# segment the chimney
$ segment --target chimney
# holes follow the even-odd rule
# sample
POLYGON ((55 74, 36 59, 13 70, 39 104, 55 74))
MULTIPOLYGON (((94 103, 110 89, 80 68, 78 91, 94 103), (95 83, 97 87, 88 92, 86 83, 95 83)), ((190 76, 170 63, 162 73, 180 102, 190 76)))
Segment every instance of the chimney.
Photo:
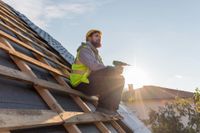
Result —
POLYGON ((133 84, 128 84, 128 89, 131 93, 132 92, 134 91, 133 84))

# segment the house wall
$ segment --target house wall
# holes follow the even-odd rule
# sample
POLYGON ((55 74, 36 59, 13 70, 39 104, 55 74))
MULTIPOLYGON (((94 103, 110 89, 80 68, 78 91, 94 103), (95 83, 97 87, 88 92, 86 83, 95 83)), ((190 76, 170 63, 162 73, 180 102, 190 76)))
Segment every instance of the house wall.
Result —
POLYGON ((132 103, 127 103, 126 106, 128 106, 128 107, 133 113, 137 115, 138 118, 142 120, 147 119, 149 119, 149 116, 148 116, 150 109, 152 109, 156 111, 158 111, 159 107, 163 107, 167 102, 171 102, 175 101, 173 99, 169 100, 162 99, 164 100, 150 100, 140 101, 136 101, 132 103))
MULTIPOLYGON (((132 103, 126 103, 126 105, 130 110, 131 111, 141 120, 145 120, 149 119, 149 115, 148 115, 150 110, 152 109, 156 111, 158 111, 159 107, 164 107, 166 103, 172 102, 176 100, 175 99, 171 99, 165 100, 167 99, 163 99, 161 100, 152 100, 140 101, 136 101, 132 103)), ((185 127, 187 125, 188 121, 188 116, 184 117, 182 117, 181 120, 185 127)), ((191 103, 192 105, 192 100, 191 103)))

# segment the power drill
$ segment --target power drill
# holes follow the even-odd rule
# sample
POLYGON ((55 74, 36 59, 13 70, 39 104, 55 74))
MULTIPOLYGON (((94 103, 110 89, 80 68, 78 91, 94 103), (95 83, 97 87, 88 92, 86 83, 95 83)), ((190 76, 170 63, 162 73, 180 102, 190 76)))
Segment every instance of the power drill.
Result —
POLYGON ((120 67, 126 66, 130 66, 130 65, 124 62, 120 61, 118 61, 114 60, 113 63, 114 66, 122 66, 120 67))

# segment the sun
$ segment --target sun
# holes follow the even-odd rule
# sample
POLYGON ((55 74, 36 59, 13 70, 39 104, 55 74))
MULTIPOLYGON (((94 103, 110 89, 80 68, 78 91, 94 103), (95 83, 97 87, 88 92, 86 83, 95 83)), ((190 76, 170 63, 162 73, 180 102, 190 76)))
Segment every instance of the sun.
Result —
POLYGON ((134 88, 139 88, 150 83, 150 79, 147 73, 148 72, 146 72, 140 68, 136 67, 128 66, 129 67, 125 67, 124 70, 123 75, 125 78, 125 87, 129 86, 127 85, 129 84, 133 84, 134 88))

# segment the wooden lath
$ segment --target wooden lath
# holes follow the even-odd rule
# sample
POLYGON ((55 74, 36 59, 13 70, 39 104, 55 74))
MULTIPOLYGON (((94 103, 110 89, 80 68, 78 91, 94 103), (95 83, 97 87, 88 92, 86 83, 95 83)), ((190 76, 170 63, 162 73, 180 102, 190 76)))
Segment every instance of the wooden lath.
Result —
MULTIPOLYGON (((60 92, 66 94, 70 94, 79 96, 88 100, 94 101, 97 100, 92 97, 90 97, 80 92, 70 88, 67 88, 58 84, 44 80, 36 78, 31 76, 26 73, 10 68, 0 65, 0 75, 4 76, 6 78, 12 79, 20 81, 29 83, 34 85, 35 86, 41 87, 46 89, 55 91, 60 92)), ((0 43, 1 46, 3 44, 1 43, 0 43)))
MULTIPOLYGON (((6 52, 13 56, 15 56, 15 57, 27 62, 31 63, 32 64, 42 68, 46 70, 54 73, 61 76, 68 78, 70 76, 66 74, 65 74, 57 69, 52 67, 37 60, 33 58, 22 53, 17 51, 13 51, 12 49, 8 48, 3 45, 1 45, 0 48, 1 49, 5 50, 6 52)), ((2 42, 1 44, 3 44, 2 42)))
POLYGON ((90 123, 100 121, 106 121, 117 120, 120 118, 116 117, 112 117, 107 115, 103 115, 100 113, 93 113, 73 112, 66 112, 59 114, 56 112, 49 110, 43 110, 19 109, 0 109, 0 132, 2 131, 11 130, 24 129, 28 128, 41 127, 56 125, 60 125, 64 124, 64 123, 69 125, 73 124, 90 123))
POLYGON ((5 33, 2 31, 0 31, 0 35, 8 40, 12 41, 12 42, 16 43, 21 46, 24 47, 29 50, 41 56, 42 57, 43 57, 55 63, 56 64, 60 65, 60 67, 63 67, 64 69, 71 70, 66 66, 64 67, 65 66, 56 60, 54 60, 48 56, 36 50, 35 48, 31 47, 25 43, 19 40, 18 40, 10 35, 6 33, 5 33))
MULTIPOLYGON (((97 115, 92 113, 90 108, 87 105, 79 96, 85 95, 72 89, 69 86, 64 80, 63 77, 69 77, 69 72, 65 74, 57 70, 57 68, 53 68, 45 59, 49 59, 53 62, 59 65, 63 68, 65 65, 60 62, 62 60, 61 58, 49 53, 53 53, 46 48, 46 44, 44 45, 42 41, 38 41, 38 38, 29 33, 32 38, 30 39, 24 36, 20 32, 27 34, 27 27, 21 24, 18 20, 15 25, 12 21, 15 21, 17 17, 13 15, 11 11, 0 1, 0 9, 4 8, 4 10, 1 10, 1 14, 4 14, 5 16, 0 15, 0 18, 3 19, 6 24, 0 23, 4 28, 11 31, 21 39, 19 40, 1 31, 0 34, 1 39, 0 48, 8 52, 10 56, 22 72, 21 73, 25 74, 30 78, 35 79, 30 83, 33 83, 36 90, 51 109, 59 114, 64 122, 63 126, 65 127, 68 132, 76 133, 81 132, 76 125, 78 121, 71 123, 69 122, 70 120, 63 116, 66 112, 56 100, 49 91, 49 89, 54 88, 50 85, 56 85, 56 90, 61 91, 68 93, 70 96, 84 112, 92 114, 80 116, 85 118, 95 118, 91 116, 95 116, 97 115), (31 69, 26 62, 29 62, 40 67, 49 71, 58 82, 59 84, 50 83, 49 81, 45 81, 37 78, 37 77, 31 69), (6 39, 13 41, 17 44, 29 50, 33 53, 37 60, 36 60, 21 53, 16 51, 12 46, 6 39), (46 52, 44 54, 40 52, 32 46, 38 44, 40 48, 46 52), (42 84, 45 82, 46 86, 42 84)), ((98 129, 102 132, 110 132, 106 126, 101 122, 107 120, 102 115, 100 119, 90 119, 90 123, 94 123, 98 129)), ((108 121, 110 121, 114 128, 119 132, 123 133, 125 132, 115 120, 119 120, 121 118, 109 118, 108 121)), ((76 117, 70 119, 75 121, 76 117)), ((87 121, 82 120, 82 123, 85 123, 87 121)), ((26 80, 28 79, 23 79, 26 80)))
MULTIPOLYGON (((28 29, 28 27, 27 24, 18 17, 17 17, 16 13, 6 6, 4 2, 1 0, 0 0, 1 4, 0 3, 0 8, 7 14, 11 15, 11 17, 16 19, 17 21, 26 26, 27 26, 28 29)), ((33 33, 33 34, 37 36, 37 34, 33 33)))
POLYGON ((16 23, 21 27, 23 27, 23 30, 26 32, 30 32, 32 35, 37 36, 39 36, 37 34, 30 29, 29 30, 28 26, 24 26, 26 25, 22 20, 21 22, 21 18, 20 20, 16 15, 15 17, 14 13, 11 13, 9 9, 8 10, 7 6, 1 4, 3 4, 2 0, 1 2, 0 10, 1 8, 0 13, 1 15, 2 13, 2 15, 7 17, 9 19, 16 23))
MULTIPOLYGON (((6 29, 12 31, 13 33, 18 35, 18 37, 22 38, 29 42, 29 43, 33 44, 37 47, 38 47, 44 52, 46 53, 44 54, 40 52, 41 53, 36 53, 39 54, 49 60, 58 65, 62 68, 65 69, 70 70, 70 68, 69 68, 65 65, 64 65, 58 61, 54 59, 48 57, 51 56, 55 56, 55 54, 54 54, 50 51, 39 45, 22 34, 21 33, 20 31, 17 31, 3 23, 4 22, 0 22, 0 25, 6 29), (45 55, 46 54, 48 55, 45 55)), ((14 42, 16 42, 15 38, 11 37, 10 41, 11 40, 14 42)), ((10 37, 10 35, 6 34, 3 35, 6 36, 10 37)), ((24 44, 22 41, 22 45, 25 45, 27 44, 24 44)), ((30 49, 28 48, 29 50, 33 50, 30 48, 30 49)), ((1 19, 1 15, 0 17, 1 19)))
POLYGON ((29 128, 39 127, 55 125, 59 125, 63 124, 63 120, 61 118, 58 114, 58 113, 48 110, 24 110, 18 109, 0 109, 0 133, 1 131, 10 130, 20 129, 29 128))
MULTIPOLYGON (((34 87, 38 93, 39 93, 42 98, 53 111, 57 111, 55 112, 61 113, 65 112, 63 108, 60 106, 56 100, 48 90, 44 88, 38 86, 34 86, 34 87)), ((14 57, 11 55, 10 55, 13 60, 19 68, 22 71, 28 74, 32 77, 37 78, 37 77, 31 69, 24 61, 20 60, 19 59, 14 57)), ((67 131, 72 130, 77 133, 78 133, 82 132, 74 125, 69 128, 66 128, 67 131)), ((14 48, 9 44, 10 43, 5 41, 4 44, 8 47, 14 51, 14 48)))
MULTIPOLYGON (((30 33, 26 31, 18 25, 15 23, 9 20, 7 17, 0 14, 0 18, 8 24, 6 25, 10 25, 15 27, 16 28, 21 32, 27 36, 30 36, 26 38, 30 38, 28 39, 31 40, 35 42, 35 44, 39 43, 41 45, 37 45, 38 47, 42 47, 42 46, 46 48, 49 48, 49 46, 45 43, 36 37, 32 34, 30 34, 30 33)), ((61 58, 47 49, 45 50, 50 52, 48 53, 50 53, 58 59, 58 60, 63 61, 61 58)), ((1 5, 2 3, 2 1, 0 0, 1 5)), ((21 22, 23 22, 22 20, 21 22)))

